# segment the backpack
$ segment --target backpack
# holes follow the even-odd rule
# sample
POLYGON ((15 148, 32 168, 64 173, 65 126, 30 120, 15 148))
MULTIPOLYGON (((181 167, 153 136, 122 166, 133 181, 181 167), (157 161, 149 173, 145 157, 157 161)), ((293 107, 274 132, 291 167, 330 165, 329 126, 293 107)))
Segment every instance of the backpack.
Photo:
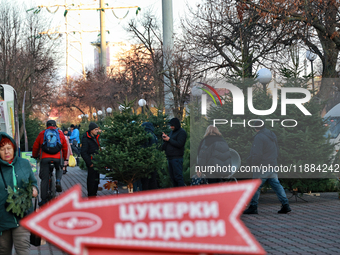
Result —
POLYGON ((55 154, 61 151, 62 147, 60 140, 59 132, 57 129, 53 129, 46 129, 44 134, 44 138, 42 148, 43 151, 48 154, 55 154))

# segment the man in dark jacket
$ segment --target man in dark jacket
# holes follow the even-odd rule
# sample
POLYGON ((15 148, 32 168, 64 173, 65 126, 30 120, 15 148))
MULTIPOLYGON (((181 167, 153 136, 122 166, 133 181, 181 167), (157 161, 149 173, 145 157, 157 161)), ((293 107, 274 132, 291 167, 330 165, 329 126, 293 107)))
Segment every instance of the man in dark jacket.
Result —
POLYGON ((56 191, 61 193, 62 189, 61 184, 61 180, 63 172, 62 173, 63 160, 65 161, 67 159, 68 151, 68 146, 64 135, 61 130, 57 129, 56 120, 48 120, 46 124, 46 129, 40 132, 33 145, 32 154, 32 158, 40 158, 40 165, 39 176, 41 180, 41 197, 42 201, 38 203, 40 206, 48 202, 48 197, 49 175, 49 163, 53 161, 56 171, 55 175, 56 177, 56 191), (44 151, 42 147, 44 143, 44 136, 47 129, 56 129, 59 135, 61 146, 62 146, 60 151, 54 154, 50 154, 44 151))
POLYGON ((267 181, 275 192, 279 199, 282 204, 282 208, 277 212, 283 214, 287 213, 291 211, 287 197, 285 192, 283 188, 278 179, 277 174, 273 171, 269 171, 263 174, 261 166, 270 166, 274 167, 277 166, 277 160, 279 149, 276 135, 271 131, 265 128, 265 125, 260 126, 263 122, 258 121, 253 125, 261 127, 255 127, 255 130, 258 133, 254 136, 250 155, 249 162, 252 166, 256 166, 259 171, 253 174, 254 178, 260 178, 262 181, 262 183, 253 197, 251 201, 248 209, 244 211, 244 214, 257 214, 257 207, 261 189, 266 181, 267 181))
POLYGON ((168 136, 164 132, 162 136, 164 142, 162 146, 162 150, 164 150, 168 160, 168 168, 171 179, 174 187, 185 186, 183 176, 183 162, 184 148, 186 141, 187 135, 185 131, 181 126, 179 119, 173 117, 169 123, 172 130, 168 136))
POLYGON ((94 166, 92 161, 94 153, 95 154, 97 154, 100 148, 99 140, 99 136, 98 133, 100 130, 97 124, 93 122, 92 121, 89 125, 89 130, 83 135, 82 140, 81 155, 85 162, 88 170, 87 183, 87 185, 88 197, 93 196, 97 196, 98 187, 99 181, 99 172, 94 170, 94 166))

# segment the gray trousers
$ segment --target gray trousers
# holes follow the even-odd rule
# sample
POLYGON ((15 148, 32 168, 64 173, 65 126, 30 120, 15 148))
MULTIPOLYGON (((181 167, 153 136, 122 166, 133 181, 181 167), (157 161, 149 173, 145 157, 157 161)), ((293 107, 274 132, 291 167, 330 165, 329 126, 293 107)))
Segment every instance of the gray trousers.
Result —
POLYGON ((1 236, 0 234, 0 255, 11 255, 12 253, 12 249, 14 243, 14 245, 15 251, 17 255, 29 255, 30 253, 30 232, 24 228, 20 226, 19 227, 3 231, 1 236))

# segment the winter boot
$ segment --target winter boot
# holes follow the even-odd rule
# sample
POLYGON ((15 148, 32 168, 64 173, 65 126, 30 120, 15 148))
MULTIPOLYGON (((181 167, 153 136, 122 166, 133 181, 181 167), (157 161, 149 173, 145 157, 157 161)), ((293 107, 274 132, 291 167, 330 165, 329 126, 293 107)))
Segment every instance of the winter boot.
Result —
POLYGON ((258 214, 257 207, 258 206, 251 205, 247 208, 249 209, 247 209, 242 213, 245 214, 258 214))
POLYGON ((56 180, 56 191, 58 192, 62 192, 61 181, 60 180, 56 180))
POLYGON ((291 211, 291 209, 289 205, 290 204, 285 204, 287 205, 282 205, 281 210, 278 211, 279 214, 286 214, 291 211))

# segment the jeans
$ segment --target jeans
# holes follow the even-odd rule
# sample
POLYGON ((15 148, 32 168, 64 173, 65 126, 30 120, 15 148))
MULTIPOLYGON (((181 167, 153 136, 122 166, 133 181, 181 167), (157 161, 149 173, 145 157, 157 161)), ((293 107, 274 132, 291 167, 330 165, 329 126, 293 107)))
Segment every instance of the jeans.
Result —
POLYGON ((39 176, 41 180, 41 198, 44 202, 45 201, 48 199, 48 195, 49 175, 49 164, 52 160, 54 163, 55 168, 56 174, 55 172, 56 180, 61 180, 63 173, 61 166, 61 161, 60 159, 52 158, 42 158, 40 164, 39 176))
POLYGON ((259 205, 258 204, 258 200, 260 196, 260 193, 261 189, 265 183, 267 181, 275 192, 282 205, 288 205, 289 203, 285 192, 283 188, 278 179, 279 178, 263 178, 261 184, 251 200, 250 205, 255 206, 259 205))
POLYGON ((93 169, 95 168, 92 167, 88 167, 87 185, 88 197, 93 196, 97 196, 98 187, 99 183, 99 172, 93 169))
POLYGON ((3 255, 11 255, 12 253, 12 248, 14 244, 15 251, 17 255, 29 255, 30 253, 30 231, 29 231, 24 228, 20 226, 19 227, 10 229, 8 230, 4 230, 0 236, 0 254, 3 255))
POLYGON ((176 158, 174 159, 168 159, 168 168, 171 179, 174 187, 178 187, 185 186, 183 176, 183 158, 176 158))

